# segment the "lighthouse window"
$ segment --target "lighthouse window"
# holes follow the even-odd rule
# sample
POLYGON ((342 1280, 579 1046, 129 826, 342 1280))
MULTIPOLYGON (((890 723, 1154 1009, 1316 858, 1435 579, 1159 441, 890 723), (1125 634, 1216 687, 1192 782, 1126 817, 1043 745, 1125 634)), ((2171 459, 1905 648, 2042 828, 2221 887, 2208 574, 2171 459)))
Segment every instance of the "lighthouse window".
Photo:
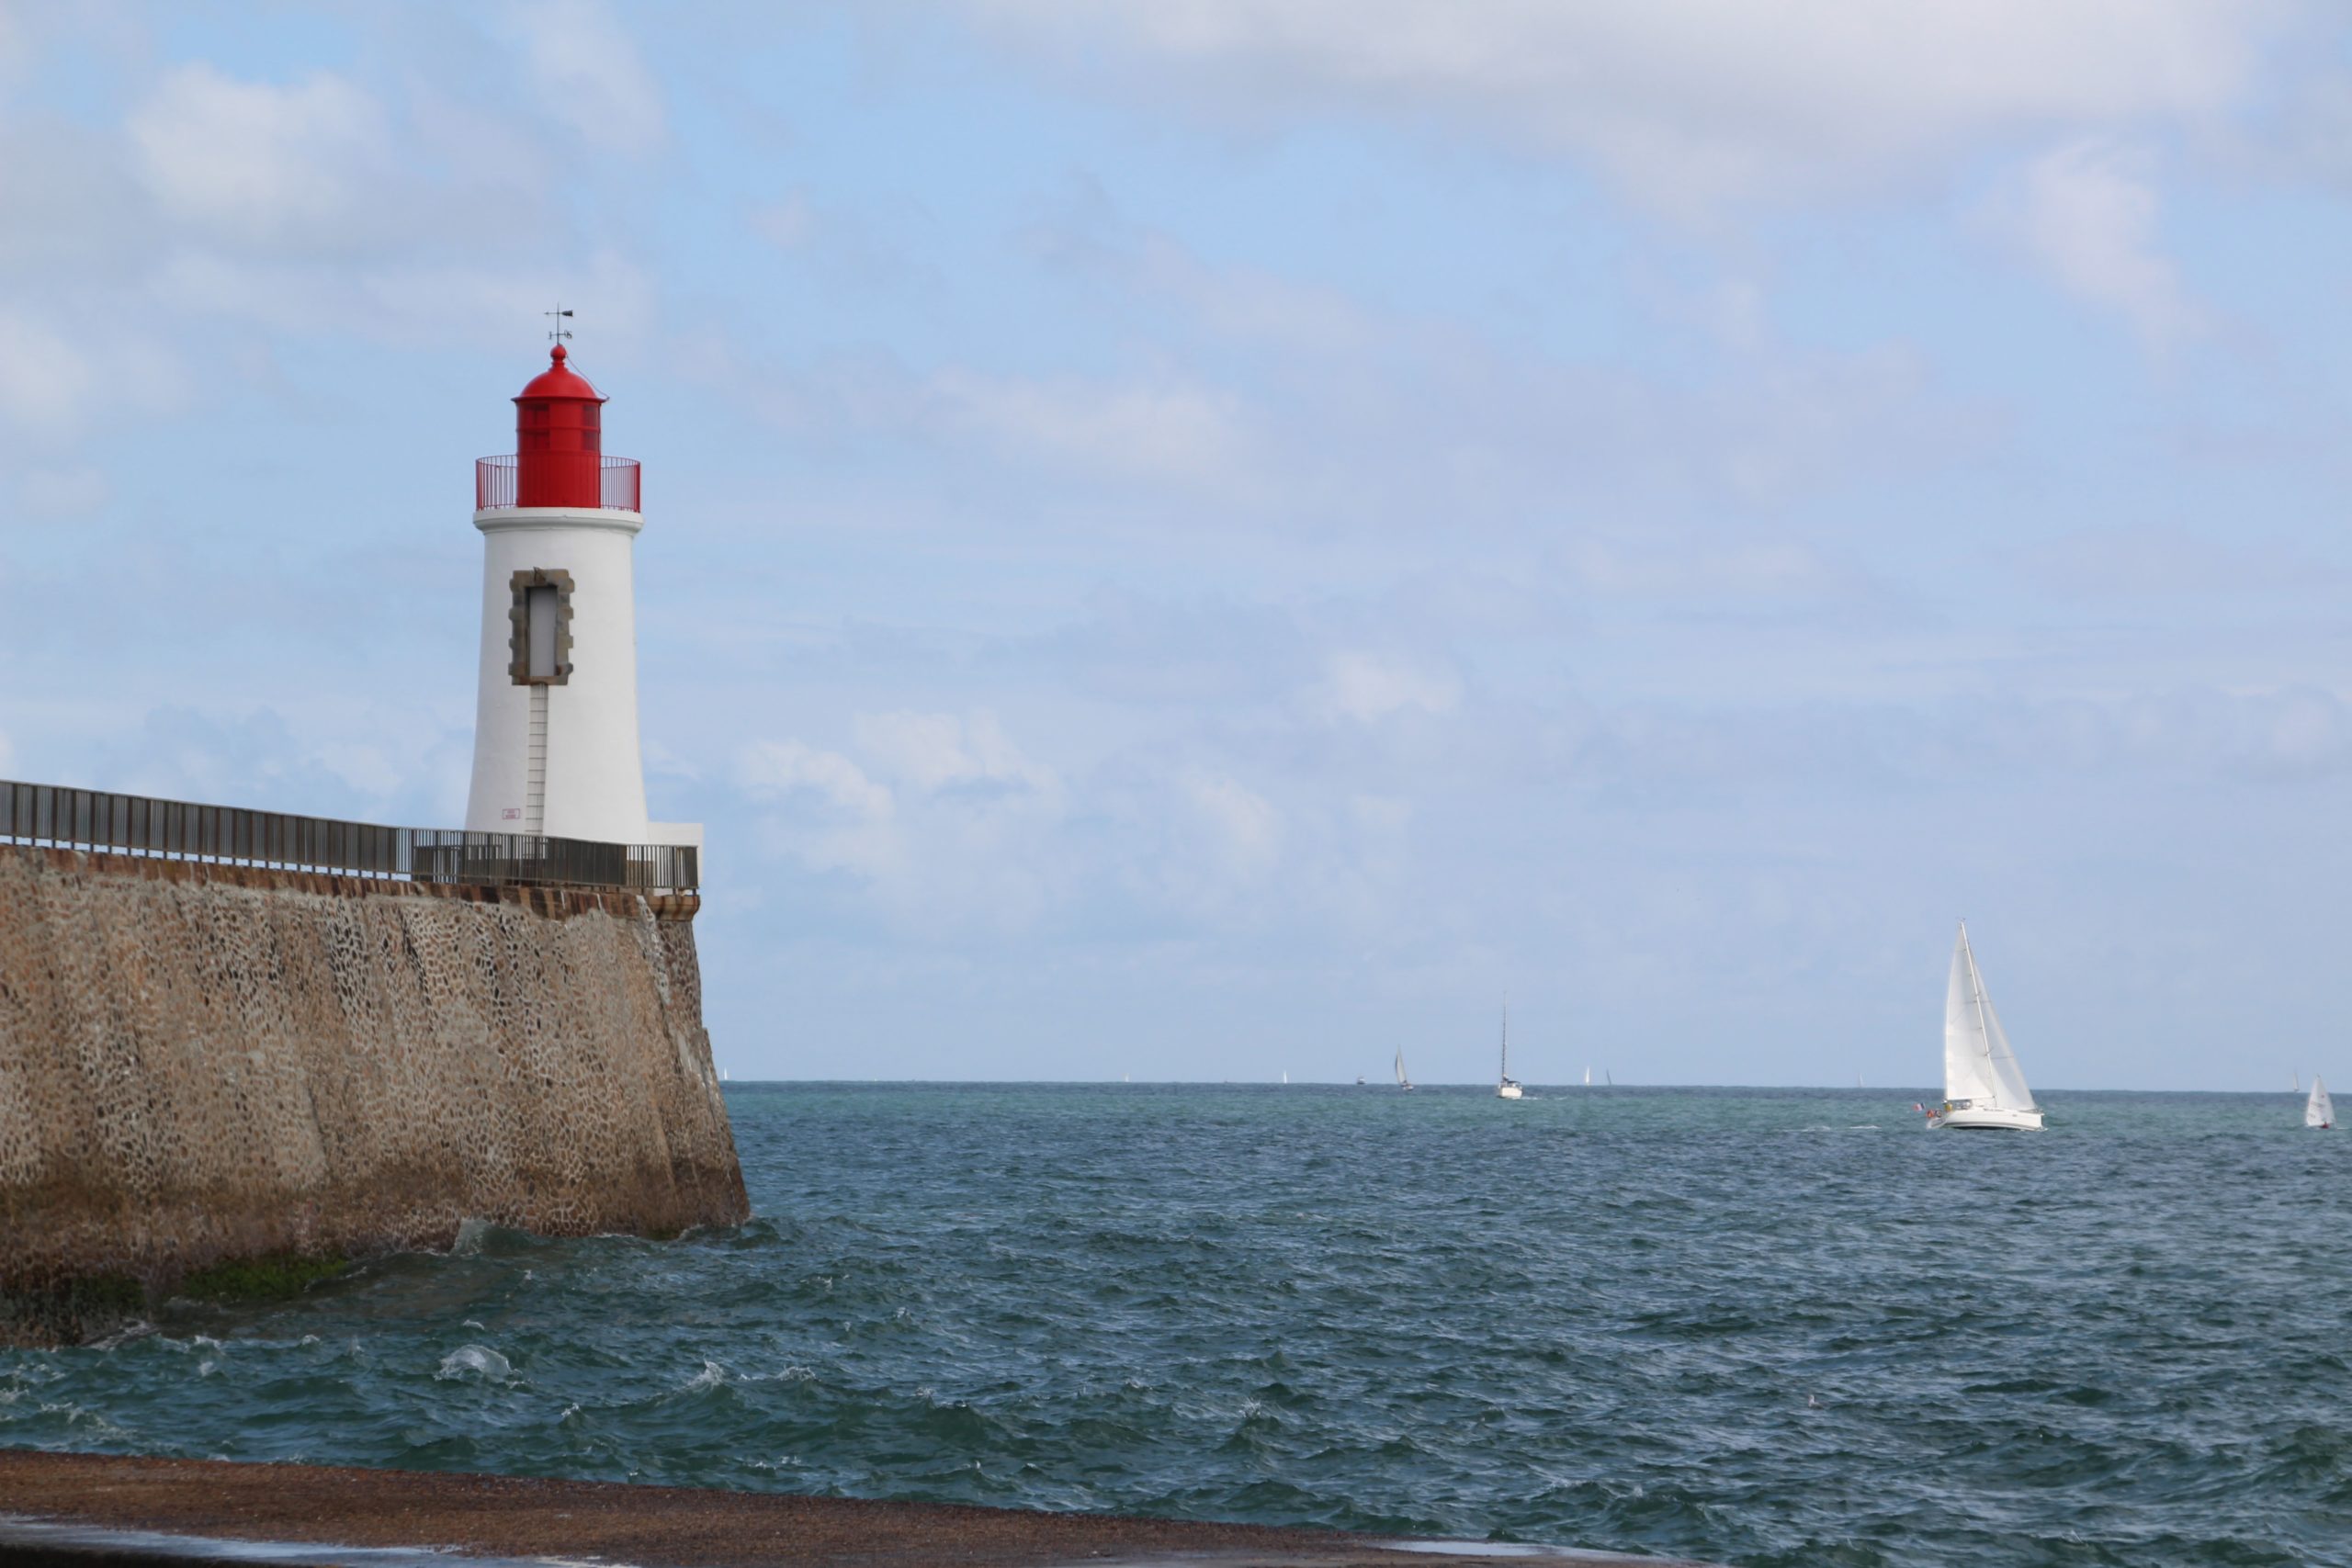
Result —
POLYGON ((509 676, 515 684, 566 684, 571 673, 572 581, 569 572, 556 569, 516 570, 512 577, 512 596, 509 676))
POLYGON ((559 613, 557 590, 550 585, 526 590, 526 606, 529 677, 534 682, 552 680, 556 672, 556 644, 559 613))

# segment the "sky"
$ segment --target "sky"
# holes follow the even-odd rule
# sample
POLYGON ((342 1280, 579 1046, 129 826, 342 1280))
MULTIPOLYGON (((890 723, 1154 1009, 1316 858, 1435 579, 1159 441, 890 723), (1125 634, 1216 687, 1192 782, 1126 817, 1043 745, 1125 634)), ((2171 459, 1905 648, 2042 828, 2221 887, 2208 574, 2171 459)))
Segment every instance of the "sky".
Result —
POLYGON ((575 308, 574 361, 607 393, 606 446, 646 465, 638 584, 644 739, 653 816, 707 824, 700 945, 715 1053, 735 1077, 1351 1080, 1403 1050, 1422 1082, 1490 1079, 1501 1003, 1528 1082, 1933 1085, 1957 918, 2036 1087, 2288 1090, 2291 1073, 2352 1072, 2352 1028, 2333 1006, 2347 934, 2352 462, 2352 42, 2338 9, 2271 0, 1998 0, 1880 8, 1831 0, 1047 4, 0 5, 0 776, 396 823, 457 825, 469 780, 481 540, 470 525, 472 458, 512 450, 512 397, 545 360, 547 309, 575 308))

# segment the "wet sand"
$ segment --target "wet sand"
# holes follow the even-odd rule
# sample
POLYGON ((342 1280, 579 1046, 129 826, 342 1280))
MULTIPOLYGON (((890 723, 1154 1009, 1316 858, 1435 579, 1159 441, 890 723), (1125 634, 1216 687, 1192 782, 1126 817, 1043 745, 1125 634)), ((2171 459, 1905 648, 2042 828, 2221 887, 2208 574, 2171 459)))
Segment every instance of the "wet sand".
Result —
MULTIPOLYGON (((1317 1530, 478 1475, 0 1450, 0 1514, 18 1522, 0 1521, 0 1561, 93 1564, 251 1561, 227 1542, 313 1543, 322 1547, 435 1549, 508 1560, 558 1557, 684 1568, 819 1564, 1102 1565, 1193 1562, 1331 1568, 1410 1568, 1419 1563, 1518 1562, 1668 1565, 1661 1559, 1516 1549, 1502 1558, 1483 1543, 1415 1542, 1317 1530), (166 1532, 177 1544, 119 1532, 166 1532)), ((270 1552, 279 1565, 336 1559, 270 1552)))

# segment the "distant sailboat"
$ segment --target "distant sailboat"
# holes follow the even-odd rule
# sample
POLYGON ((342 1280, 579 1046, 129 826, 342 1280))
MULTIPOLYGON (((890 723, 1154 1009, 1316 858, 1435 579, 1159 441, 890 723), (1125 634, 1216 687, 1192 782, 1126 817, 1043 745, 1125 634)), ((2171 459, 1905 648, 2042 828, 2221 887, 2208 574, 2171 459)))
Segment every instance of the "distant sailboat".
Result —
POLYGON ((1402 1091, 1412 1091, 1414 1087, 1408 1075, 1402 1055, 1401 1045, 1396 1052, 1394 1069, 1396 1086, 1402 1091))
POLYGON ((1613 1073, 1604 1070, 1604 1087, 1613 1087, 1613 1073))
POLYGON ((1592 1084, 1591 1067, 1588 1065, 1584 1070, 1583 1078, 1584 1086, 1589 1088, 1592 1084))
POLYGON ((2333 1117, 2331 1099, 2319 1074, 2315 1073, 2304 1113, 2306 1128, 2326 1130, 2332 1127, 2333 1117))
POLYGON ((1939 1107, 1926 1111, 1928 1128, 2041 1130, 2045 1115, 2035 1104, 2017 1058, 1987 994, 1962 922, 1956 941, 1948 985, 1945 1038, 1945 1100, 1939 1107))
POLYGON ((1281 1074, 1281 1083, 1284 1085, 1288 1085, 1290 1081, 1286 1070, 1281 1074))
POLYGON ((1508 1010, 1506 1003, 1502 1012, 1500 1068, 1497 1093, 1499 1099, 1517 1100, 1523 1098, 1521 1086, 1508 1074, 1508 1010))

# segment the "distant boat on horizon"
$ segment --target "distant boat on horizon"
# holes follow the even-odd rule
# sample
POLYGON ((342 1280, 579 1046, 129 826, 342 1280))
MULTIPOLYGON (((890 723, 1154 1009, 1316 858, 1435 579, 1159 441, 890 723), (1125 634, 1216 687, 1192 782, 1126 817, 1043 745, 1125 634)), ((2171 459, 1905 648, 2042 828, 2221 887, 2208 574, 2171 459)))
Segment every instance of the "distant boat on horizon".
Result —
POLYGON ((1402 1091, 1411 1091, 1415 1089, 1407 1073, 1400 1044, 1396 1053, 1394 1067, 1396 1086, 1402 1091))
POLYGON ((1926 1111, 1928 1129, 1945 1127, 1977 1130, 2041 1130, 2045 1114, 2036 1106, 2018 1060, 1984 986, 1962 920, 1959 927, 1948 983, 1945 1036, 1945 1100, 1939 1107, 1926 1111))
POLYGON ((2333 1117, 2331 1098, 2324 1087, 2321 1075, 2315 1072, 2305 1109, 2305 1124, 2308 1129, 2327 1130, 2332 1127, 2333 1117))
POLYGON ((1508 1074, 1508 1010, 1506 1002, 1502 1010, 1501 1027, 1501 1059, 1497 1094, 1498 1098, 1509 1100, 1522 1099, 1522 1087, 1508 1074))

